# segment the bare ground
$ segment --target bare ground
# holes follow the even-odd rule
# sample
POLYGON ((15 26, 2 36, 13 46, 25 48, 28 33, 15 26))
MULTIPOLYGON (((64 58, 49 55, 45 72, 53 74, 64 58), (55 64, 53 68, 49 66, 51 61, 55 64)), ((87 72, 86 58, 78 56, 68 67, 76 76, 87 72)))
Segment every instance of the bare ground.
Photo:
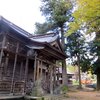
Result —
POLYGON ((46 97, 49 98, 49 99, 47 99, 45 98, 45 100, 100 100, 100 92, 96 92, 96 91, 83 91, 84 90, 70 91, 63 95, 56 95, 55 97, 54 95, 50 95, 46 97), (50 99, 51 98, 51 99, 50 99))
POLYGON ((66 97, 66 100, 96 100, 100 100, 100 93, 98 92, 90 92, 82 91, 78 91, 76 92, 68 92, 67 95, 68 95, 68 99, 66 97))
POLYGON ((48 99, 45 98, 44 100, 100 100, 100 91, 97 91, 99 92, 92 90, 94 89, 88 88, 77 89, 77 87, 71 86, 73 87, 69 87, 69 92, 68 90, 66 94, 58 95, 47 95, 47 97, 48 99))
POLYGON ((78 90, 74 91, 69 91, 67 94, 68 98, 64 99, 65 100, 100 100, 100 92, 93 91, 89 90, 90 91, 84 90, 78 90))

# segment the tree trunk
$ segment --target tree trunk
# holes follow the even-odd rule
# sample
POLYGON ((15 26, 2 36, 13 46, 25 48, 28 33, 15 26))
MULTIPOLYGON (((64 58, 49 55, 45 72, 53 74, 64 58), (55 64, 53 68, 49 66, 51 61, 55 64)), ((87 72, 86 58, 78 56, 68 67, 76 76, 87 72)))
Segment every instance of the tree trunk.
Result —
MULTIPOLYGON (((68 85, 67 70, 66 65, 66 59, 62 60, 62 84, 64 85, 68 85)), ((64 51, 65 49, 65 42, 64 38, 63 25, 61 28, 61 41, 63 49, 64 51)))
POLYGON ((100 73, 97 73, 97 90, 100 90, 100 73))
POLYGON ((78 60, 78 70, 79 82, 79 87, 77 88, 81 89, 82 87, 81 81, 81 77, 80 66, 80 58, 81 57, 77 56, 78 60))
POLYGON ((66 64, 66 60, 63 60, 62 63, 62 84, 64 85, 68 85, 67 72, 66 64))

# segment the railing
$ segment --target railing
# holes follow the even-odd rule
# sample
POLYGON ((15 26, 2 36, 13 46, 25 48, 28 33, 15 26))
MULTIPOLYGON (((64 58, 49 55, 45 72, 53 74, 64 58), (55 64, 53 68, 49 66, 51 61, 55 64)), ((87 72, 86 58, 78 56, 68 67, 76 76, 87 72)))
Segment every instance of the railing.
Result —
POLYGON ((11 87, 11 81, 0 81, 0 93, 8 93, 6 94, 10 93, 11 87))
MULTIPOLYGON (((11 81, 0 81, 0 94, 10 94, 12 92, 11 89, 11 84, 12 86, 11 81)), ((17 82, 14 82, 13 89, 13 93, 16 94, 20 94, 24 93, 24 85, 25 83, 21 81, 17 82)))
MULTIPOLYGON (((4 48, 7 49, 7 50, 15 53, 16 51, 17 46, 12 43, 6 42, 4 48)), ((22 55, 27 55, 27 51, 25 46, 23 45, 19 45, 18 53, 22 55)))
POLYGON ((14 93, 16 94, 20 94, 24 93, 24 86, 25 82, 21 81, 17 82, 15 82, 14 87, 14 93))

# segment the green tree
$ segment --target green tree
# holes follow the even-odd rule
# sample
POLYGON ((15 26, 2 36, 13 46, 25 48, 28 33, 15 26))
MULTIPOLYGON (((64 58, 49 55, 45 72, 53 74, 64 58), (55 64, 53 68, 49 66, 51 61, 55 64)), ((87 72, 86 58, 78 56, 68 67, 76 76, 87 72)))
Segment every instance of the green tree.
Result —
POLYGON ((73 60, 72 61, 73 64, 78 66, 78 70, 79 82, 79 88, 82 88, 81 81, 81 75, 80 71, 86 72, 87 71, 91 69, 91 62, 94 58, 94 52, 91 52, 91 51, 94 47, 92 44, 94 43, 91 41, 87 42, 86 39, 85 34, 83 34, 79 31, 76 33, 74 33, 67 37, 67 41, 66 50, 68 56, 69 54, 69 58, 73 60), (90 54, 92 57, 93 58, 89 58, 90 54))
POLYGON ((41 7, 42 14, 44 15, 49 23, 51 23, 56 26, 60 28, 61 32, 61 40, 64 48, 64 31, 63 33, 64 30, 63 29, 65 22, 69 21, 70 15, 69 11, 71 10, 72 6, 70 0, 41 0, 43 4, 41 7))
POLYGON ((54 29, 58 26, 53 23, 49 22, 43 22, 45 23, 40 24, 42 23, 35 23, 36 31, 35 29, 35 34, 45 34, 49 31, 54 31, 54 29))
POLYGON ((78 30, 79 29, 83 28, 81 27, 86 27, 89 33, 94 32, 98 32, 100 29, 100 0, 76 0, 76 5, 75 9, 76 9, 73 14, 74 20, 74 21, 70 23, 70 28, 68 32, 70 33, 68 34, 70 34, 78 30))
MULTIPOLYGON (((98 58, 99 56, 100 56, 99 50, 100 50, 99 46, 100 44, 100 36, 99 38, 98 33, 100 33, 100 0, 90 0, 92 1, 88 0, 76 0, 76 5, 75 10, 73 14, 73 18, 74 18, 73 22, 70 23, 69 27, 70 27, 68 31, 69 35, 73 33, 74 32, 75 32, 80 29, 84 28, 86 29, 88 33, 96 32, 97 36, 95 43, 97 44, 97 52, 98 58)), ((95 70, 93 70, 97 75, 97 87, 99 91, 100 88, 100 76, 98 72, 100 70, 98 66, 98 65, 100 62, 99 58, 98 59, 97 62, 96 62, 92 65, 94 66, 93 69, 95 70)))
POLYGON ((93 64, 93 71, 97 76, 97 90, 100 90, 100 32, 99 32, 95 35, 97 35, 96 38, 95 43, 94 43, 97 48, 96 51, 98 57, 97 61, 93 64))
MULTIPOLYGON (((54 26, 56 26, 56 28, 61 28, 60 29, 61 37, 62 46, 64 50, 65 48, 64 33, 64 28, 65 22, 69 21, 70 15, 69 11, 71 10, 72 6, 70 0, 40 0, 42 1, 42 5, 40 9, 41 9, 42 14, 46 17, 46 20, 48 24, 51 23, 52 23, 53 29, 55 28, 54 26)), ((66 71, 66 62, 64 59, 62 62, 62 72, 63 76, 62 74, 63 84, 67 84, 66 71)))

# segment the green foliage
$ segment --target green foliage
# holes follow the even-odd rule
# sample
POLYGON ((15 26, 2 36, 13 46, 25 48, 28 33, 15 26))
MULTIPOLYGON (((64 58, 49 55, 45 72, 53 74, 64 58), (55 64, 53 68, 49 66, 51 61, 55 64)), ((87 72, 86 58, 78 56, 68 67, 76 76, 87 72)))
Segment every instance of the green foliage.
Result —
POLYGON ((96 49, 96 53, 98 54, 96 54, 98 57, 97 61, 93 64, 93 71, 96 75, 99 71, 100 73, 100 31, 95 35, 97 35, 95 40, 94 44, 97 48, 96 49))
POLYGON ((51 30, 51 32, 54 28, 55 30, 56 25, 50 22, 46 22, 42 24, 38 23, 35 23, 36 28, 35 33, 36 34, 44 34, 51 30))
POLYGON ((64 93, 66 93, 68 90, 68 86, 64 85, 61 87, 61 91, 64 93))
POLYGON ((92 41, 90 42, 86 42, 86 39, 84 35, 81 34, 83 33, 78 32, 76 33, 74 33, 69 36, 68 35, 67 42, 68 42, 66 46, 66 50, 67 54, 68 55, 71 60, 72 58, 72 64, 74 65, 78 65, 79 62, 79 66, 80 65, 82 71, 85 72, 91 69, 92 65, 91 67, 91 60, 92 62, 95 58, 94 54, 95 52, 95 46, 94 46, 92 41), (75 58, 75 57, 77 57, 76 61, 75 58), (78 62, 78 57, 79 57, 79 61, 78 62), (91 56, 91 58, 88 57, 91 56), (93 50, 94 48, 94 52, 93 50))
POLYGON ((71 55, 68 56, 72 57, 77 55, 78 54, 82 54, 86 51, 82 49, 87 47, 84 47, 85 41, 85 37, 79 32, 76 33, 74 33, 67 37, 67 42, 68 42, 66 46, 66 48, 67 52, 71 55))
POLYGON ((69 20, 70 16, 70 12, 69 12, 72 7, 72 5, 70 1, 71 0, 41 0, 42 2, 42 6, 41 4, 40 10, 45 17, 46 18, 46 22, 42 24, 36 23, 36 32, 34 33, 39 34, 45 33, 49 31, 53 31, 58 28, 61 27, 59 28, 63 27, 65 22, 69 20))
POLYGON ((65 22, 68 21, 70 16, 66 16, 68 10, 69 11, 71 9, 71 5, 69 1, 67 0, 67 3, 66 0, 58 0, 60 1, 57 0, 55 3, 52 15, 52 18, 55 22, 56 24, 57 22, 58 26, 62 27, 65 22), (57 1, 58 1, 58 2, 57 3, 57 1))
POLYGON ((96 74, 100 73, 100 59, 98 59, 93 65, 93 72, 96 74))
POLYGON ((74 66, 70 65, 67 65, 67 72, 70 71, 68 72, 74 73, 76 71, 74 66))
POLYGON ((74 85, 79 85, 79 81, 73 80, 72 83, 74 85))
POLYGON ((70 28, 68 32, 70 34, 78 30, 79 29, 83 28, 81 27, 86 27, 87 28, 89 33, 92 32, 98 32, 100 29, 100 0, 76 0, 76 11, 73 13, 74 21, 70 23, 70 28))
MULTIPOLYGON (((86 72, 92 68, 91 62, 91 59, 87 58, 86 58, 83 56, 80 62, 80 64, 82 72, 86 72)), ((92 69, 92 70, 93 70, 94 69, 92 69)))
POLYGON ((41 6, 41 10, 44 16, 45 15, 46 18, 48 18, 46 19, 55 23, 60 27, 63 26, 63 25, 69 18, 68 14, 66 17, 67 12, 71 9, 72 6, 70 0, 42 0, 43 5, 41 6))

